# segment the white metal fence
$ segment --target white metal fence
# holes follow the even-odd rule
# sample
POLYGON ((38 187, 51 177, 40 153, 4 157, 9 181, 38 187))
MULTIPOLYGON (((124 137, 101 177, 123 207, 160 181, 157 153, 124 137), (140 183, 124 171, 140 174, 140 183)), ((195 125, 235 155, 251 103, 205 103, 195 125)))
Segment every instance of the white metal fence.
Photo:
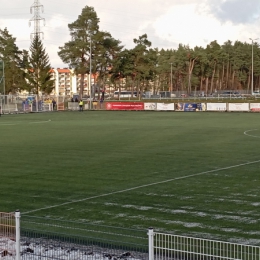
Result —
POLYGON ((79 106, 78 102, 68 102, 68 110, 70 110, 74 111, 79 110, 79 106))
POLYGON ((260 247, 226 242, 189 237, 154 232, 153 229, 149 229, 148 233, 149 239, 149 260, 157 260, 170 259, 179 260, 183 259, 192 260, 238 260, 260 260, 260 247))
POLYGON ((64 110, 65 108, 65 97, 63 96, 47 96, 27 95, 0 95, 0 110, 1 114, 21 113, 36 112, 44 112, 56 110, 64 110))
POLYGON ((83 223, 73 223, 73 226, 69 223, 62 222, 58 223, 59 220, 49 220, 45 224, 43 218, 29 217, 25 217, 25 221, 21 225, 22 235, 20 235, 20 211, 13 213, 0 213, 0 259, 10 259, 14 260, 27 259, 94 259, 105 260, 109 259, 160 260, 260 260, 260 247, 199 238, 189 237, 156 232, 151 227, 148 231, 148 243, 143 243, 141 239, 147 240, 141 231, 140 236, 137 235, 140 230, 130 230, 124 229, 123 234, 113 233, 117 228, 101 226, 96 230, 94 225, 86 224, 91 226, 86 228, 83 223), (101 232, 100 228, 104 229, 101 232))
POLYGON ((6 96, 0 96, 0 110, 1 114, 12 113, 16 113, 18 112, 18 108, 17 103, 13 98, 11 99, 6 96))

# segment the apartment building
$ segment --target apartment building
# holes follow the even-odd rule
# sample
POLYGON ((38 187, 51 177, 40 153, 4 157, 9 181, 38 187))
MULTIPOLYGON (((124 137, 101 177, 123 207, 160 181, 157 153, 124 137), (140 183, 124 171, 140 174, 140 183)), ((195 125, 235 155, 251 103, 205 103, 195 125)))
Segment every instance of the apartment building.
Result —
MULTIPOLYGON (((66 68, 59 68, 55 69, 53 68, 51 72, 52 72, 52 77, 55 81, 55 87, 53 93, 53 94, 57 95, 68 96, 73 96, 73 94, 76 94, 80 92, 81 76, 82 75, 76 75, 73 70, 66 68)), ((85 74, 84 77, 84 84, 83 95, 89 95, 89 74, 85 74)), ((93 85, 95 81, 95 75, 92 75, 91 85, 92 84, 93 85)))
POLYGON ((73 80, 73 73, 70 69, 66 68, 59 68, 55 69, 53 68, 51 72, 52 72, 52 77, 55 81, 55 86, 53 92, 55 95, 70 96, 71 96, 71 93, 76 92, 76 89, 73 89, 73 80))

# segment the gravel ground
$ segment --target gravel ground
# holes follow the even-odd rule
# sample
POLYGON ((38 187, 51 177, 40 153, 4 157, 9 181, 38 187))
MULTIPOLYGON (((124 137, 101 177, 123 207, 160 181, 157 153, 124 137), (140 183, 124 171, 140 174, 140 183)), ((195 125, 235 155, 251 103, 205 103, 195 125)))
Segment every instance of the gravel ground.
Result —
MULTIPOLYGON (((107 260, 116 260, 120 259, 143 260, 148 259, 148 253, 140 253, 133 251, 127 251, 112 249, 103 248, 96 246, 91 246, 81 245, 57 241, 53 240, 35 239, 28 239, 30 238, 21 240, 21 259, 24 260, 56 259, 57 260, 88 260, 92 259, 107 260)), ((0 238, 0 259, 7 260, 15 260, 15 242, 11 240, 7 239, 0 238)))

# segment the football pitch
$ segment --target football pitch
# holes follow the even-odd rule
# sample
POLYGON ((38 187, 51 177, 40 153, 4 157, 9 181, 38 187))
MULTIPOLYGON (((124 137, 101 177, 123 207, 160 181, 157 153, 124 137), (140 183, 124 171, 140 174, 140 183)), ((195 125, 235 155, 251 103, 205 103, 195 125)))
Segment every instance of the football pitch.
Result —
POLYGON ((133 112, 86 111, 82 112, 60 112, 36 114, 6 115, 0 117, 1 162, 0 211, 9 212, 19 209, 22 215, 39 216, 64 220, 81 221, 127 228, 146 229, 152 226, 156 231, 169 232, 176 234, 233 241, 252 244, 260 244, 260 179, 260 115, 256 113, 228 113, 150 112, 133 112))

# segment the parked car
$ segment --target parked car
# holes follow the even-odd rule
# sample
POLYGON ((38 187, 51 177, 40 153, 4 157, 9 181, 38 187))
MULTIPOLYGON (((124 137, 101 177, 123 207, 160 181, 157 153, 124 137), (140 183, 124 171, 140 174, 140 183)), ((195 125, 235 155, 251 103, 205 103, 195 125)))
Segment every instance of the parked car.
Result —
POLYGON ((234 91, 226 91, 220 94, 221 97, 237 97, 235 98, 239 97, 242 97, 242 94, 240 92, 234 91))

